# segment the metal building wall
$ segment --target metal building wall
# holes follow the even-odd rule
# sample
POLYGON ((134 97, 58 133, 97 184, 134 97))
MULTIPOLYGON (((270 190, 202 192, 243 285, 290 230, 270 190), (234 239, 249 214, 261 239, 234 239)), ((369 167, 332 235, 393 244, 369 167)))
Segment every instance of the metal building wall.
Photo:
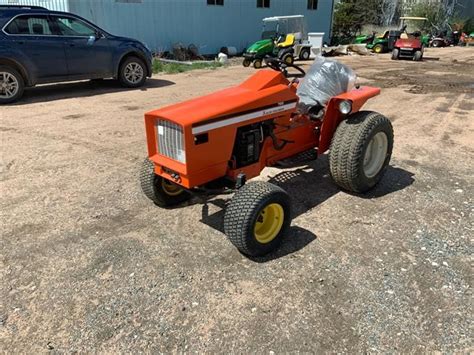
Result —
POLYGON ((40 6, 45 7, 52 10, 59 11, 69 11, 69 0, 0 0, 0 5, 23 5, 40 6))
POLYGON ((257 0, 224 0, 224 6, 207 5, 207 0, 17 0, 21 3, 44 6, 54 10, 65 6, 71 12, 84 17, 113 34, 136 38, 146 43, 155 51, 170 49, 174 43, 180 42, 186 45, 195 44, 203 54, 215 53, 223 46, 235 46, 238 50, 242 50, 259 38, 261 31, 261 21, 263 17, 301 14, 305 15, 309 32, 325 32, 328 40, 332 17, 333 0, 319 0, 318 10, 307 10, 307 0, 270 0, 270 8, 256 8, 257 0))
POLYGON ((223 46, 235 46, 240 51, 259 38, 261 30, 261 19, 270 16, 304 14, 307 20, 309 32, 325 32, 327 40, 330 29, 332 16, 333 0, 319 0, 318 10, 307 10, 307 0, 271 0, 271 7, 263 9, 256 7, 257 0, 224 0, 224 6, 207 5, 207 0, 69 0, 70 11, 85 17, 111 33, 136 38, 146 42, 154 51, 170 49, 174 43, 180 42, 186 45, 193 43, 199 47, 201 53, 215 53, 223 46))

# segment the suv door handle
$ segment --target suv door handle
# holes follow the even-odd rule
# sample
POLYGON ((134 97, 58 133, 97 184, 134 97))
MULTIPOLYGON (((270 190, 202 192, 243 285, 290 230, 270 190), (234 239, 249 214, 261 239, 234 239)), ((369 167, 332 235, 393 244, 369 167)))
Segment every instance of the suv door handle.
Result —
POLYGON ((71 47, 75 47, 75 44, 73 43, 69 43, 70 48, 71 47))

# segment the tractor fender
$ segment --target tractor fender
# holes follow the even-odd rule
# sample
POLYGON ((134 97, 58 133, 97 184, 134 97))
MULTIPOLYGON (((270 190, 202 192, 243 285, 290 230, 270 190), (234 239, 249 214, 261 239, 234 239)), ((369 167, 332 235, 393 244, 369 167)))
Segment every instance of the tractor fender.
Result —
POLYGON ((348 117, 352 114, 358 112, 366 102, 367 100, 380 94, 381 90, 379 88, 363 86, 331 98, 326 108, 326 113, 322 124, 319 138, 318 153, 322 154, 328 150, 333 136, 340 122, 348 117), (352 102, 352 111, 347 115, 342 114, 339 110, 339 103, 344 100, 348 100, 352 102))

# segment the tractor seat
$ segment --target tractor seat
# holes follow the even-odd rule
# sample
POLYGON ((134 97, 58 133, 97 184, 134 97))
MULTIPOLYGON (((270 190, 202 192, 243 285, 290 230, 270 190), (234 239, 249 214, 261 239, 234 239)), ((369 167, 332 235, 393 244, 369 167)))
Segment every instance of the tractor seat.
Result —
POLYGON ((284 41, 277 44, 278 47, 288 47, 293 46, 293 45, 295 41, 295 35, 293 34, 287 34, 284 41))
POLYGON ((404 34, 403 32, 400 36, 400 39, 409 39, 409 38, 408 34, 404 32, 404 34))

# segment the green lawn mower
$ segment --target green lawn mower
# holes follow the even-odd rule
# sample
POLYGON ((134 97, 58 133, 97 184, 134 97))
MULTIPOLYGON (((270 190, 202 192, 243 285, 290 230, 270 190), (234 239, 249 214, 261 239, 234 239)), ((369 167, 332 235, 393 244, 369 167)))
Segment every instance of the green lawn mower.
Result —
POLYGON ((295 57, 304 60, 309 59, 311 47, 307 39, 306 23, 303 15, 296 15, 292 16, 276 16, 262 19, 263 25, 261 39, 249 46, 244 54, 243 66, 248 68, 253 62, 253 67, 257 69, 261 68, 265 57, 275 57, 290 65, 293 64, 295 57))

